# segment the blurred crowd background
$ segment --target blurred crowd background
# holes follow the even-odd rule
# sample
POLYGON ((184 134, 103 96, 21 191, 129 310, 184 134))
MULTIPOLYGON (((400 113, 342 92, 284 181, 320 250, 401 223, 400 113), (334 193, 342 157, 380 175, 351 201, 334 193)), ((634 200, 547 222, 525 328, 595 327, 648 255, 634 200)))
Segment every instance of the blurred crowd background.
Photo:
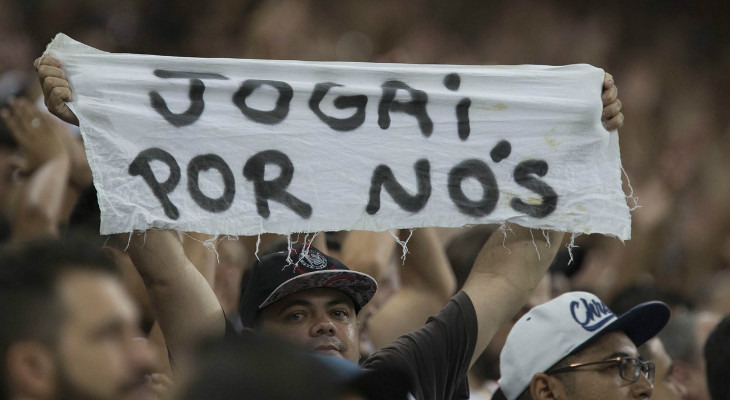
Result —
POLYGON ((627 1, 427 0, 216 0, 0 0, 0 84, 4 97, 14 81, 34 80, 32 64, 57 32, 63 32, 77 40, 106 51, 184 56, 460 64, 562 64, 587 63, 605 69, 615 77, 626 120, 620 136, 623 165, 627 173, 626 192, 634 197, 632 240, 625 243, 613 238, 586 236, 577 238, 573 264, 562 266, 574 288, 589 289, 608 302, 630 286, 650 287, 676 307, 714 311, 722 315, 730 314, 730 111, 730 26, 726 21, 729 7, 724 2, 661 0, 627 1))

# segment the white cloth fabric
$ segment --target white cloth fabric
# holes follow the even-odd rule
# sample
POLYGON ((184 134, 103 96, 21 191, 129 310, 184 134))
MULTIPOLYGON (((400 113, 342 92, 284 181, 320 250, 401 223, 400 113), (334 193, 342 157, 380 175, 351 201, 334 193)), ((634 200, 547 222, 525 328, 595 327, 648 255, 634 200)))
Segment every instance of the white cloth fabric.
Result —
POLYGON ((617 133, 605 131, 601 123, 603 70, 587 65, 553 66, 465 66, 186 58, 101 52, 59 33, 46 50, 61 61, 74 93, 71 107, 78 116, 102 211, 102 235, 156 227, 208 233, 240 235, 361 229, 377 231, 428 226, 452 227, 508 221, 531 227, 582 233, 598 233, 630 238, 630 215, 621 183, 621 167, 617 133))

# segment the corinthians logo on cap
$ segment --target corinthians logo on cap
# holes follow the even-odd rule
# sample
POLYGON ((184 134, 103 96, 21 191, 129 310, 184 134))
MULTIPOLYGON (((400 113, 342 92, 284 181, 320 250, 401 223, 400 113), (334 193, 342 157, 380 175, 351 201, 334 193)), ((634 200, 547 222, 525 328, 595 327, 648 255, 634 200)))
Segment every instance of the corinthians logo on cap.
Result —
POLYGON ((596 299, 588 300, 584 298, 580 298, 580 301, 575 300, 570 302, 570 311, 573 318, 581 327, 587 331, 591 332, 599 329, 612 319, 614 316, 613 312, 602 302, 596 299))
POLYGON ((313 270, 320 270, 327 269, 328 265, 328 261, 326 257, 321 253, 315 250, 311 249, 307 253, 303 253, 301 257, 295 266, 294 270, 299 274, 306 273, 313 270))

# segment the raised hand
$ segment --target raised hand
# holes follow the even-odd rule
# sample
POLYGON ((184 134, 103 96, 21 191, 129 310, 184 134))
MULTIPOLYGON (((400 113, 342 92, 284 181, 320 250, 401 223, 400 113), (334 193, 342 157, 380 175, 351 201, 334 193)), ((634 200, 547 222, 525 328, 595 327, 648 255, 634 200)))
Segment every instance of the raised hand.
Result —
POLYGON ((72 101, 72 98, 70 86, 61 67, 60 61, 53 57, 46 55, 35 60, 34 67, 37 72, 44 96, 45 104, 49 111, 64 121, 74 125, 79 125, 78 118, 65 103, 72 101))
POLYGON ((604 79, 602 97, 603 106, 602 119, 605 128, 610 131, 621 128, 624 122, 624 116, 621 111, 622 107, 622 103, 620 99, 618 99, 618 90, 616 86, 612 74, 606 73, 604 79))
POLYGON ((22 98, 12 100, 7 108, 1 110, 0 115, 26 157, 26 163, 22 172, 29 175, 40 166, 55 158, 62 157, 68 157, 63 135, 68 135, 63 127, 49 115, 43 112, 27 100, 22 98))

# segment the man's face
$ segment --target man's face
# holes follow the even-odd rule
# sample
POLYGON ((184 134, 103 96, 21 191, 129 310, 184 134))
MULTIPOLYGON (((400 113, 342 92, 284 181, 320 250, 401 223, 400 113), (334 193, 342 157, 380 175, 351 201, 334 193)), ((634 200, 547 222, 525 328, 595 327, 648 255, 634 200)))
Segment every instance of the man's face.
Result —
POLYGON ((671 359, 665 350, 662 342, 659 338, 655 337, 643 345, 639 350, 645 358, 654 362, 655 366, 654 394, 653 397, 657 399, 668 400, 681 400, 686 398, 686 390, 682 384, 676 381, 672 374, 673 365, 671 359))
MULTIPOLYGON (((631 382, 620 377, 618 364, 599 365, 577 368, 568 372, 558 374, 565 384, 563 386, 565 390, 564 394, 566 399, 577 400, 589 400, 646 399, 652 396, 653 386, 642 373, 636 382, 631 382)), ((622 356, 639 357, 636 347, 624 332, 610 332, 601 337, 571 358, 570 363, 585 363, 609 359, 622 356)))
POLYGON ((154 356, 144 341, 139 340, 138 316, 135 307, 119 282, 111 276, 80 271, 70 273, 61 278, 58 286, 60 299, 66 314, 59 333, 58 352, 58 382, 60 398, 91 399, 114 399, 133 398, 143 393, 146 374, 150 372, 153 364, 154 356))
POLYGON ((355 362, 359 360, 359 344, 357 320, 353 301, 341 291, 334 289, 316 288, 298 292, 288 296, 266 307, 259 312, 258 317, 257 329, 263 334, 270 333, 296 344, 319 353, 339 356, 355 362))

